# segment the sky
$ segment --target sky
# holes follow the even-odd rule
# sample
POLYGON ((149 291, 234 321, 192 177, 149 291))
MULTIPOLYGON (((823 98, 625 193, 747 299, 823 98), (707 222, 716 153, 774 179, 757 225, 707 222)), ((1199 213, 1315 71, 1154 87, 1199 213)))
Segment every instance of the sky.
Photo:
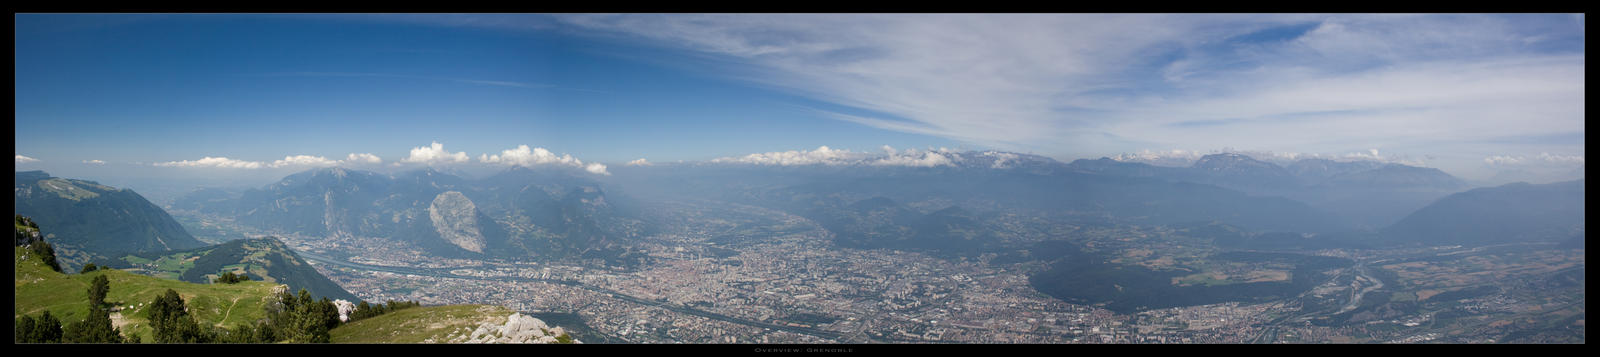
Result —
POLYGON ((795 156, 921 149, 996 150, 1045 155, 1062 161, 1104 157, 1181 163, 1207 153, 1233 151, 1273 158, 1371 159, 1434 167, 1468 179, 1485 179, 1509 172, 1582 173, 1584 144, 1584 15, 1578 14, 556 14, 17 14, 15 40, 16 168, 72 177, 216 177, 275 178, 312 167, 339 166, 380 170, 434 167, 562 166, 602 176, 627 163, 713 160, 776 154, 795 156))

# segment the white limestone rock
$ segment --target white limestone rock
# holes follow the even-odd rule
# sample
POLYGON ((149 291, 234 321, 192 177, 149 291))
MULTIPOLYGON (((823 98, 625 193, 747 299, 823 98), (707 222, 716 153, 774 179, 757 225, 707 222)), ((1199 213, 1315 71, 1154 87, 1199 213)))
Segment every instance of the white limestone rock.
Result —
POLYGON ((437 195, 428 208, 429 216, 434 227, 440 236, 447 241, 463 249, 482 254, 486 242, 479 228, 477 220, 477 213, 474 203, 459 191, 448 191, 437 195))

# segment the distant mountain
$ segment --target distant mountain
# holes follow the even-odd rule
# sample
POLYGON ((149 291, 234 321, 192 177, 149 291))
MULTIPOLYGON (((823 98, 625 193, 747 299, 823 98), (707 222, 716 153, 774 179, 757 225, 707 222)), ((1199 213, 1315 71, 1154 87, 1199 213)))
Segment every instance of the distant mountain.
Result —
POLYGON ((1084 159, 1076 160, 1066 166, 1071 170, 1077 172, 1116 176, 1151 178, 1158 178, 1174 180, 1186 179, 1194 176, 1189 168, 1158 166, 1143 163, 1119 161, 1103 157, 1097 160, 1090 160, 1084 159))
POLYGON ((206 245, 187 232, 166 212, 131 190, 101 185, 96 182, 53 177, 42 171, 16 172, 14 213, 30 217, 50 235, 49 240, 60 248, 85 251, 94 254, 108 254, 132 252, 182 250, 206 245))
POLYGON ((1435 168, 1429 168, 1417 167, 1399 164, 1386 164, 1372 169, 1346 171, 1329 177, 1319 186, 1342 188, 1357 188, 1366 189, 1379 188, 1397 190, 1452 191, 1464 189, 1468 186, 1464 181, 1435 168))
POLYGON ((1290 173, 1305 183, 1316 184, 1333 177, 1356 172, 1374 169, 1384 165, 1378 162, 1361 160, 1344 162, 1335 161, 1327 159, 1314 158, 1298 160, 1285 167, 1290 173))
POLYGON ((788 168, 782 176, 771 179, 761 174, 702 176, 682 175, 671 178, 687 183, 679 185, 703 196, 780 209, 814 220, 836 235, 835 242, 846 246, 922 250, 957 250, 970 253, 999 243, 992 237, 972 233, 993 231, 984 215, 997 209, 1045 212, 1052 215, 1069 215, 1104 222, 1114 221, 1141 224, 1163 224, 1218 221, 1258 230, 1320 232, 1345 228, 1337 219, 1304 204, 1280 197, 1258 197, 1213 185, 1174 181, 1169 179, 1119 176, 1084 172, 1082 161, 1069 165, 1060 165, 1046 173, 1026 170, 984 169, 877 168, 868 170, 819 169, 814 172, 788 168), (922 213, 907 206, 936 210, 957 206, 956 211, 922 213))
POLYGON ((1257 160, 1248 156, 1234 153, 1204 155, 1191 166, 1200 182, 1215 184, 1223 187, 1253 189, 1289 189, 1303 185, 1298 178, 1282 167, 1268 162, 1257 160))
POLYGON ((1190 167, 1164 167, 1132 162, 1124 162, 1103 158, 1099 160, 1078 160, 1067 166, 1076 172, 1123 177, 1149 178, 1170 181, 1209 184, 1260 196, 1277 196, 1299 201, 1336 215, 1356 228, 1374 229, 1391 224, 1413 211, 1439 198, 1469 188, 1468 183, 1437 169, 1371 161, 1336 161, 1318 158, 1298 160, 1284 167, 1236 153, 1205 155, 1190 167))
POLYGON ((357 297, 330 280, 287 247, 284 243, 274 238, 235 240, 220 244, 182 251, 154 253, 137 253, 109 259, 97 260, 95 264, 131 271, 146 275, 180 280, 194 283, 209 284, 224 271, 247 276, 253 281, 265 281, 289 286, 291 292, 303 288, 316 297, 360 301, 357 297))
POLYGON ((1379 231, 1383 240, 1393 244, 1458 245, 1475 245, 1539 241, 1560 242, 1582 233, 1585 225, 1584 180, 1539 185, 1516 183, 1496 187, 1475 189, 1447 196, 1411 214, 1395 224, 1379 231))
POLYGON ((537 257, 560 259, 605 259, 613 264, 636 263, 641 254, 633 253, 615 237, 627 235, 628 219, 618 216, 596 181, 562 172, 515 167, 494 175, 473 181, 429 168, 390 175, 340 168, 316 169, 291 175, 272 185, 246 191, 233 202, 216 202, 204 208, 213 213, 235 215, 240 223, 266 230, 315 236, 343 235, 388 238, 412 242, 434 253, 448 256, 537 257))
POLYGON ((216 188, 200 188, 185 193, 177 197, 169 207, 174 210, 220 212, 233 212, 234 208, 227 205, 235 204, 243 191, 234 189, 216 188))

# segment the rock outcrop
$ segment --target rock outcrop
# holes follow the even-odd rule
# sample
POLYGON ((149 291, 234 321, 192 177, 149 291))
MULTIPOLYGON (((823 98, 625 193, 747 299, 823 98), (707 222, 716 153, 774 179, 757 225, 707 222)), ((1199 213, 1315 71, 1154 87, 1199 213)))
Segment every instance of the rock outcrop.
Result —
POLYGON ((571 340, 564 329, 560 327, 550 327, 542 320, 519 313, 512 313, 503 325, 486 322, 481 324, 469 335, 464 343, 530 343, 545 344, 562 343, 562 339, 567 339, 574 343, 582 343, 576 340, 571 340))
POLYGON ((428 210, 433 225, 441 237, 447 241, 463 249, 477 253, 484 253, 485 240, 477 221, 477 210, 473 202, 460 192, 454 191, 447 191, 436 196, 428 210))

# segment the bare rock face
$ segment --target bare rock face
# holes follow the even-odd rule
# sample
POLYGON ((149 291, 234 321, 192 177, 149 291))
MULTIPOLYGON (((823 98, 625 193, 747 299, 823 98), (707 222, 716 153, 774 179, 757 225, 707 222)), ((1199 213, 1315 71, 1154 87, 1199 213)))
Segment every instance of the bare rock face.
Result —
POLYGON ((447 191, 436 196, 428 210, 433 225, 441 237, 447 241, 463 249, 482 254, 486 242, 478 226, 476 210, 474 203, 461 193, 456 191, 447 191))
MULTIPOLYGON (((566 331, 560 327, 550 327, 542 320, 519 313, 514 313, 509 316, 504 324, 496 324, 489 322, 481 323, 469 336, 465 336, 465 343, 523 343, 546 344, 558 343, 558 337, 566 335, 566 331)), ((575 339, 572 343, 581 343, 575 339)))
POLYGON ((338 311, 340 322, 349 322, 349 314, 353 312, 357 309, 357 305, 346 300, 340 299, 333 301, 338 311))

